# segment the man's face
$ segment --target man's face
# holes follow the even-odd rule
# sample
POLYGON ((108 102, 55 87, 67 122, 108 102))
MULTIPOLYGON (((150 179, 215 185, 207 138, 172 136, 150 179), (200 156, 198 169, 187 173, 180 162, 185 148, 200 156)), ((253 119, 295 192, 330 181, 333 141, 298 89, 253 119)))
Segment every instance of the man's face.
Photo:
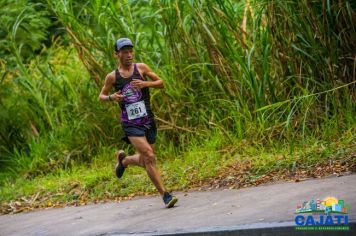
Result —
POLYGON ((129 46, 124 46, 126 47, 121 48, 116 54, 121 64, 128 66, 132 64, 133 56, 133 48, 129 46))

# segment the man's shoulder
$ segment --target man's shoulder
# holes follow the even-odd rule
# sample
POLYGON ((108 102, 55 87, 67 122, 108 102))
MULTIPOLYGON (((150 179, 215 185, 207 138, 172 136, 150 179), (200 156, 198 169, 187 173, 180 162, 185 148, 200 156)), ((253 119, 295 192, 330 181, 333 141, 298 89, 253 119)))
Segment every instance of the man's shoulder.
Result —
POLYGON ((142 75, 146 75, 146 73, 148 73, 150 69, 149 68, 145 63, 139 62, 141 63, 136 63, 136 65, 139 71, 142 75))
POLYGON ((110 82, 114 82, 115 80, 116 75, 116 71, 114 70, 106 75, 106 80, 110 82))
POLYGON ((146 70, 148 66, 144 63, 142 62, 137 62, 139 63, 135 63, 138 68, 142 70, 146 70))

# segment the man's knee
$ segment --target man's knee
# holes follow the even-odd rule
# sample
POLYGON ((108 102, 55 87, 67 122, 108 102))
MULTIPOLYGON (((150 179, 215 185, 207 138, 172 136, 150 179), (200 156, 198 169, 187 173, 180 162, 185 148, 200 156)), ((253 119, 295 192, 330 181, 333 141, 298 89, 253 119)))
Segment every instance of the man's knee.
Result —
POLYGON ((148 149, 143 150, 141 153, 145 165, 155 164, 155 156, 154 151, 150 148, 146 148, 148 149))

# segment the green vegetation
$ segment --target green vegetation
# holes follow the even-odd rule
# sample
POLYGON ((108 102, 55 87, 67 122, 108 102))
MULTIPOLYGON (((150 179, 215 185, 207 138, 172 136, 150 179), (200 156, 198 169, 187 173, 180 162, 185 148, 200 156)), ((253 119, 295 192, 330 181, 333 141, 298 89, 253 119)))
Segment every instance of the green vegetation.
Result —
POLYGON ((152 102, 159 127, 158 148, 158 161, 169 189, 176 190, 204 184, 209 179, 234 177, 239 171, 234 167, 239 166, 246 172, 237 182, 252 183, 271 173, 277 174, 287 170, 294 173, 328 163, 337 163, 344 170, 355 171, 355 124, 356 4, 352 1, 219 1, 195 1, 179 0, 143 1, 130 0, 113 2, 107 0, 89 1, 84 4, 74 1, 3 1, 0 5, 1 38, 0 55, 0 201, 5 205, 12 200, 25 198, 28 206, 46 206, 50 203, 76 202, 121 197, 155 192, 143 170, 131 167, 123 181, 116 180, 113 173, 115 149, 122 148, 133 151, 120 140, 122 133, 118 117, 118 105, 98 102, 98 95, 106 74, 115 68, 117 62, 113 56, 113 44, 118 37, 130 37, 135 44, 136 60, 146 62, 165 82, 165 90, 152 90, 152 102))

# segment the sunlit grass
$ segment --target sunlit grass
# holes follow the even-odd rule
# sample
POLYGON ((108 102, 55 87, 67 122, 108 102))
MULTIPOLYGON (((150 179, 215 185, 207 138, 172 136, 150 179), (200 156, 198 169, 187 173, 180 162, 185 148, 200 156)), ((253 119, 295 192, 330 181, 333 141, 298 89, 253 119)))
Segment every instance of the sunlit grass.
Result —
MULTIPOLYGON (((236 163, 248 163, 248 169, 242 183, 259 179, 267 174, 289 171, 305 170, 321 163, 327 163, 331 161, 348 162, 356 161, 350 159, 355 150, 354 145, 355 140, 350 131, 346 132, 340 139, 330 143, 310 140, 307 145, 300 143, 296 144, 295 151, 291 153, 288 145, 281 143, 276 143, 272 146, 253 145, 244 141, 235 140, 230 145, 221 140, 222 133, 216 133, 201 143, 192 144, 189 149, 174 158, 165 156, 159 150, 158 154, 158 166, 165 184, 170 191, 187 189, 197 186, 206 179, 224 176, 228 173, 233 177, 238 169, 229 169, 230 165, 236 163)), ((158 194, 148 177, 144 169, 139 167, 131 167, 127 169, 122 179, 117 179, 114 173, 115 158, 113 154, 115 150, 110 148, 102 148, 99 154, 93 157, 91 162, 85 165, 76 165, 68 169, 59 169, 49 174, 38 176, 30 180, 24 176, 15 176, 2 183, 0 202, 4 203, 23 197, 31 199, 38 193, 38 199, 35 205, 45 207, 49 204, 64 204, 85 203, 106 200, 113 201, 127 196, 151 194, 158 194)))

